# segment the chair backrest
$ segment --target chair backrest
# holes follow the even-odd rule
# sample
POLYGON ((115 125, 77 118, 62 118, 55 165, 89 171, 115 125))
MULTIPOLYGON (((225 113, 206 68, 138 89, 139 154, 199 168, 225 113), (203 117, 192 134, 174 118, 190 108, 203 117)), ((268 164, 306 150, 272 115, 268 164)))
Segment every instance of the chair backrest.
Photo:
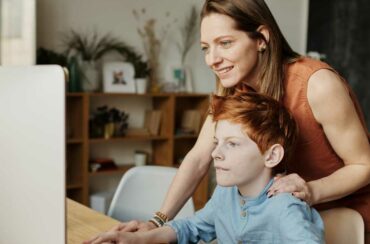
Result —
MULTIPOLYGON (((108 215, 120 221, 139 220, 146 221, 153 217, 153 213, 159 210, 177 170, 177 169, 171 167, 157 166, 140 166, 132 168, 125 173, 122 178, 115 193, 108 211, 108 215)), ((181 218, 191 216, 194 214, 194 206, 191 197, 177 215, 176 218, 181 218)))
POLYGON ((346 208, 336 208, 324 211, 321 211, 320 214, 324 222, 325 230, 325 240, 327 244, 349 244, 347 243, 356 244, 364 244, 364 222, 360 214, 356 211, 352 209, 346 208))

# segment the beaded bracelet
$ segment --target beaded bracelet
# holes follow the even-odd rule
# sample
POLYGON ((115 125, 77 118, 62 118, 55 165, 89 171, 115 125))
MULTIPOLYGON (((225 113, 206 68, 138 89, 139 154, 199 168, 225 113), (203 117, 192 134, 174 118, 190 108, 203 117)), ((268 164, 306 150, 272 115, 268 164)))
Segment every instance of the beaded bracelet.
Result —
POLYGON ((149 222, 153 223, 156 227, 161 227, 161 225, 154 219, 150 219, 149 222))
POLYGON ((152 218, 152 219, 149 220, 149 222, 153 223, 156 227, 160 227, 164 225, 167 221, 168 223, 169 218, 164 214, 160 212, 156 212, 152 218))
POLYGON ((159 217, 164 223, 168 222, 169 219, 168 216, 158 211, 155 213, 155 216, 159 217))

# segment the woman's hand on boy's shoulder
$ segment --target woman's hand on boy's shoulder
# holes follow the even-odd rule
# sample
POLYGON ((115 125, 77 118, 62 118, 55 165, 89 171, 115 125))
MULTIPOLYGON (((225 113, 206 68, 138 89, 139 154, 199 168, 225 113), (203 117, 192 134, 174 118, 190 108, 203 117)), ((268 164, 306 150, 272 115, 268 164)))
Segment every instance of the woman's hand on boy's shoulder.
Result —
POLYGON ((280 193, 290 193, 294 196, 304 201, 308 204, 310 205, 314 204, 313 195, 308 183, 302 178, 297 174, 293 173, 294 174, 284 175, 278 175, 274 178, 274 182, 270 188, 269 189, 267 194, 269 198, 280 193))

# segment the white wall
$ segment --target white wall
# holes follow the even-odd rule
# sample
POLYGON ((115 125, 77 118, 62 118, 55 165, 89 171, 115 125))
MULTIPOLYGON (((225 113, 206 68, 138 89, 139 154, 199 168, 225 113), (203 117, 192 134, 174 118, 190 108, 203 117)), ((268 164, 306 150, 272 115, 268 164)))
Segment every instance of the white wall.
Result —
POLYGON ((284 35, 291 46, 294 50, 301 54, 306 54, 308 23, 309 0, 265 0, 274 16, 284 35))
MULTIPOLYGON (((147 18, 155 17, 158 21, 158 25, 163 27, 170 23, 170 29, 167 41, 163 43, 162 62, 162 72, 164 79, 169 79, 169 67, 180 64, 179 54, 174 44, 179 33, 176 29, 180 23, 171 23, 176 17, 181 24, 181 22, 189 11, 192 4, 196 5, 199 10, 204 1, 193 0, 83 0, 37 0, 37 45, 47 48, 61 50, 61 41, 63 34, 72 29, 84 32, 97 30, 100 33, 104 34, 109 32, 121 38, 139 51, 143 51, 141 40, 136 31, 138 24, 132 14, 133 9, 140 10, 145 7, 147 18), (170 16, 166 18, 166 11, 170 12, 170 16)), ((281 27, 283 32, 294 49, 301 53, 305 53, 306 45, 306 40, 308 8, 308 0, 266 0, 281 27)), ((210 92, 215 88, 214 76, 206 66, 198 43, 196 43, 191 50, 187 60, 193 72, 195 89, 198 92, 210 92)))
POLYGON ((35 34, 36 26, 36 0, 0 0, 0 65, 31 65, 36 63, 36 32, 35 34))

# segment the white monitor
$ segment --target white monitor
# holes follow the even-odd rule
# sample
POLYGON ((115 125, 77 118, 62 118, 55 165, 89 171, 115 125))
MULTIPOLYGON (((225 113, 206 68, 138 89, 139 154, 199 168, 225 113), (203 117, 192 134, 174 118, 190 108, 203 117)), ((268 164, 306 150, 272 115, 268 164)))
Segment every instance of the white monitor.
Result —
POLYGON ((42 243, 65 244, 66 236, 65 205, 65 86, 64 73, 61 67, 57 66, 0 67, 0 243, 16 244, 25 243, 42 243))

